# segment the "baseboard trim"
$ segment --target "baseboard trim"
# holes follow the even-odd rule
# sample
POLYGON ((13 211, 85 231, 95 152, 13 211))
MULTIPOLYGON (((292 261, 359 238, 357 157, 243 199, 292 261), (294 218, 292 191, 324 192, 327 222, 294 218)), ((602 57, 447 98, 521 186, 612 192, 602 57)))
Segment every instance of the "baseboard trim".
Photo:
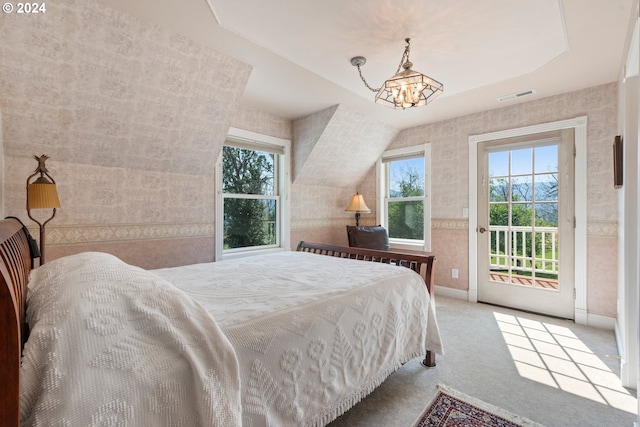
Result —
POLYGON ((616 319, 611 317, 604 316, 593 314, 587 314, 587 326, 615 331, 616 329, 616 319))
MULTIPOLYGON (((586 311, 578 310, 577 316, 581 318, 575 320, 576 323, 596 328, 617 331, 615 318, 593 314, 586 313, 586 311)), ((465 301, 469 301, 469 291, 435 285, 435 296, 442 296, 465 301)), ((621 342, 618 338, 616 342, 621 342)))
POLYGON ((616 342, 616 343, 618 354, 622 356, 624 353, 624 349, 623 345, 624 341, 623 341, 621 333, 620 326, 616 320, 615 324, 614 331, 616 342))
POLYGON ((586 309, 584 308, 575 308, 574 311, 574 320, 576 324, 585 325, 589 326, 589 315, 586 309))
POLYGON ((468 301, 468 291, 441 286, 435 285, 435 293, 436 297, 439 296, 447 297, 461 300, 468 301))

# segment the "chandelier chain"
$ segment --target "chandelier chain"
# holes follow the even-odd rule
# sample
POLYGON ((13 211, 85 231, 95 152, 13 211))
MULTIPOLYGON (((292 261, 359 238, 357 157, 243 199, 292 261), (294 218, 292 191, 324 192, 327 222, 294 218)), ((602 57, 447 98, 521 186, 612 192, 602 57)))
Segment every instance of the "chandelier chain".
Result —
MULTIPOLYGON (((395 74, 399 73, 405 63, 409 62, 410 42, 409 38, 405 39, 407 44, 395 74)), ((374 88, 369 85, 362 74, 360 65, 356 65, 361 79, 364 84, 367 88, 373 92, 378 92, 383 87, 374 88)))
POLYGON ((357 67, 360 77, 366 87, 373 92, 377 92, 383 87, 375 88, 371 87, 366 81, 362 74, 360 65, 355 66, 357 67))
POLYGON ((407 44, 406 46, 396 73, 397 74, 398 74, 405 63, 409 62, 410 43, 410 39, 409 38, 405 39, 405 40, 407 44))

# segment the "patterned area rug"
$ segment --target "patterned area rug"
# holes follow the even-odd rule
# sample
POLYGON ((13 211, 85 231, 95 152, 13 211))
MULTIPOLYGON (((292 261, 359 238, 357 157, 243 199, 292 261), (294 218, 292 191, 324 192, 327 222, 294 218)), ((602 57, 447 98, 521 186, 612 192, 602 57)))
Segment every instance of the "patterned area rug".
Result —
POLYGON ((414 424, 413 427, 544 427, 528 419, 513 414, 475 398, 466 395, 439 383, 437 393, 414 424))

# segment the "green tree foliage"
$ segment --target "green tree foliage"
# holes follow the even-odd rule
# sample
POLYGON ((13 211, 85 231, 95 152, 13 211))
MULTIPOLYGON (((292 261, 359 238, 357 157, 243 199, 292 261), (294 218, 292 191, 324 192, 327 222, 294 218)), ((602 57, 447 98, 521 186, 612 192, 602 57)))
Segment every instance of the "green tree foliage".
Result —
MULTIPOLYGON (((235 248, 253 246, 257 246, 274 243, 273 231, 267 225, 275 219, 275 207, 271 200, 261 199, 225 198, 224 213, 224 248, 235 248)), ((223 147, 223 189, 224 193, 237 194, 274 195, 274 156, 263 152, 232 147, 223 147)))
MULTIPOLYGON (((423 201, 393 201, 393 197, 388 204, 388 214, 389 236, 395 238, 401 238, 422 240, 424 237, 424 205, 423 201)), ((419 172, 414 169, 406 168, 401 171, 400 176, 394 178, 394 187, 398 188, 399 194, 394 194, 395 197, 411 197, 424 195, 424 179, 419 172)))
MULTIPOLYGON (((511 204, 509 204, 509 183, 507 178, 497 178, 490 181, 489 190, 490 204, 489 208, 490 226, 508 226, 517 227, 534 225, 540 227, 557 227, 557 203, 535 204, 539 209, 534 213, 531 190, 532 186, 528 184, 518 184, 512 185, 511 204)), ((526 233, 525 254, 518 253, 522 250, 522 241, 516 243, 516 235, 510 235, 513 255, 531 257, 535 254, 537 258, 542 258, 546 255, 542 253, 542 235, 538 233, 526 233), (533 247, 531 239, 535 234, 535 241, 533 247)), ((542 192, 545 200, 557 200, 557 178, 547 183, 541 183, 538 191, 542 192)), ((498 231, 492 231, 491 236, 491 247, 496 249, 496 239, 498 243, 498 252, 506 253, 506 240, 503 233, 498 240, 498 231)), ((546 237, 545 247, 550 247, 552 237, 549 233, 546 237)))
MULTIPOLYGON (((498 178, 490 181, 490 213, 490 225, 505 226, 509 225, 509 190, 507 178, 498 178)), ((532 223, 532 212, 530 204, 512 204, 511 219, 512 219, 511 226, 530 226, 532 223)), ((527 200, 521 195, 515 193, 512 197, 512 201, 517 203, 522 200, 527 200)))

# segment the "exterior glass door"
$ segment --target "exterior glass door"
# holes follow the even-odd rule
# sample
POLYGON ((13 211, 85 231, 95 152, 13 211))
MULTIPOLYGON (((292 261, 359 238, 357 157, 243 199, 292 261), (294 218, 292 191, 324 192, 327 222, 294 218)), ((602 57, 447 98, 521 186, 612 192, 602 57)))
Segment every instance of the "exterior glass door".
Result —
POLYGON ((567 141, 559 134, 548 136, 537 136, 511 141, 496 141, 480 145, 478 219, 479 264, 478 300, 521 309, 568 318, 573 318, 573 204, 572 189, 573 183, 572 152, 573 139, 566 136, 567 141))

